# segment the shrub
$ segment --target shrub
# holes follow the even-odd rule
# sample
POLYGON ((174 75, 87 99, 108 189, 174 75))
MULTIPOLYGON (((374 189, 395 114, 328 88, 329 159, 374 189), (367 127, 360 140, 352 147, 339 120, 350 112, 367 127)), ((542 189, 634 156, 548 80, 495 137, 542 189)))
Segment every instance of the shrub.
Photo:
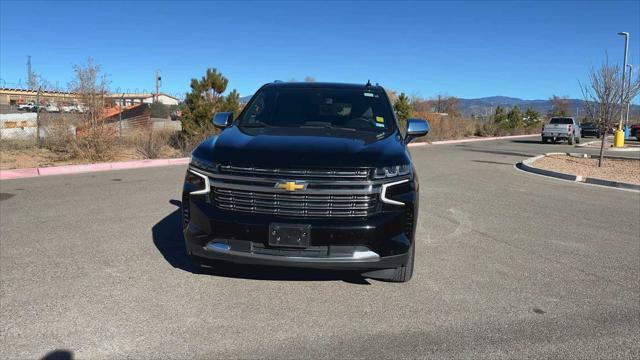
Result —
POLYGON ((108 124, 98 123, 83 127, 78 133, 76 141, 75 154, 77 158, 93 161, 107 161, 112 159, 114 155, 114 146, 117 141, 117 128, 108 124))
POLYGON ((135 135, 134 134, 136 152, 146 159, 153 159, 160 158, 164 148, 169 145, 169 140, 174 132, 165 130, 159 130, 155 131, 149 131, 141 132, 135 135))
POLYGON ((151 117, 158 118, 168 118, 172 110, 170 106, 157 102, 150 104, 150 111, 151 117))
POLYGON ((498 127, 497 123, 491 122, 477 122, 476 127, 476 135, 478 136, 485 137, 489 137, 493 136, 497 133, 498 127))
POLYGON ((36 147, 35 136, 34 139, 25 140, 25 139, 0 138, 0 150, 27 150, 32 149, 36 147))
POLYGON ((59 118, 61 119, 50 120, 44 128, 44 138, 42 144, 44 147, 60 155, 66 159, 73 157, 76 151, 76 140, 74 127, 70 125, 66 118, 59 118))

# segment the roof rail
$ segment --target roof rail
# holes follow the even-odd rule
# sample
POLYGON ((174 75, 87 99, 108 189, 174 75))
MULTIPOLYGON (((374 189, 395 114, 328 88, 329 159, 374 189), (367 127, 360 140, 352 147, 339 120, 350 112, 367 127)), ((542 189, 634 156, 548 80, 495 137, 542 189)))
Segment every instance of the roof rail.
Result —
POLYGON ((273 83, 283 83, 283 81, 281 80, 274 80, 273 83))

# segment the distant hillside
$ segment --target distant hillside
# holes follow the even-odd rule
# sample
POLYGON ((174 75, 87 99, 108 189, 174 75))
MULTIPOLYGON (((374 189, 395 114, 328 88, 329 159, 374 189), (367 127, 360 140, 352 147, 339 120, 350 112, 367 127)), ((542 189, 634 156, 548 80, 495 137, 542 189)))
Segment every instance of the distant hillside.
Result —
MULTIPOLYGON (((492 114, 497 106, 501 106, 507 109, 517 106, 524 111, 529 107, 533 108, 541 114, 544 115, 550 111, 552 106, 551 101, 547 100, 525 100, 517 98, 502 96, 487 97, 472 99, 467 99, 459 98, 459 108, 464 117, 469 117, 474 115, 479 116, 492 114)), ((583 106, 585 101, 578 99, 570 99, 571 116, 584 116, 583 106)), ((640 105, 632 105, 631 112, 631 116, 636 116, 640 115, 640 105)), ((240 97, 240 102, 244 104, 249 101, 252 95, 240 97)))
MULTIPOLYGON (((493 112, 498 105, 508 109, 517 106, 524 111, 530 106, 541 114, 546 114, 551 110, 552 104, 550 100, 526 100, 502 96, 493 96, 474 99, 459 99, 459 106, 460 110, 464 116, 481 115, 487 115, 493 112)), ((584 116, 584 108, 583 110, 584 101, 579 99, 570 99, 569 102, 572 116, 584 116)), ((636 105, 632 105, 631 114, 636 115, 640 113, 640 106, 636 105)))

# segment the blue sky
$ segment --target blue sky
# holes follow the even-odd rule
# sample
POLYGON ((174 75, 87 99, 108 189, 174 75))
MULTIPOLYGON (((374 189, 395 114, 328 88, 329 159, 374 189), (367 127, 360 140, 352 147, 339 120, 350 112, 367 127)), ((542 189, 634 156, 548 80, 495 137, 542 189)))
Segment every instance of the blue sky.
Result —
POLYGON ((72 66, 92 56, 110 76, 112 90, 153 89, 155 69, 161 69, 163 80, 161 91, 176 94, 188 91, 190 78, 203 75, 207 67, 215 67, 229 79, 229 89, 235 88, 243 95, 252 94, 261 84, 275 80, 304 79, 308 74, 318 80, 363 83, 368 79, 389 88, 428 97, 441 93, 466 98, 500 95, 542 100, 553 94, 580 97, 578 81, 584 81, 591 66, 599 66, 607 53, 611 62, 622 62, 623 40, 616 32, 631 32, 629 59, 640 71, 640 1, 521 2, 517 1, 471 2, 206 2, 17 2, 1 1, 0 6, 0 77, 7 85, 26 80, 26 56, 31 54, 33 70, 54 84, 64 86, 72 79, 72 66))

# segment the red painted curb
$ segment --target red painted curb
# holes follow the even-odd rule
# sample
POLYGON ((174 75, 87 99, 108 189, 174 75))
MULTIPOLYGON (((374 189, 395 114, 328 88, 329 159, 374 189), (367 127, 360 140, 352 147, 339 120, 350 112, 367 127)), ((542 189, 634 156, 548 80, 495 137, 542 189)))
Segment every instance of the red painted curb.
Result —
POLYGON ((7 170, 0 170, 0 180, 4 180, 35 177, 42 176, 58 175, 84 173, 114 170, 130 169, 188 164, 190 159, 188 158, 179 158, 175 159, 164 159, 142 160, 119 162, 72 165, 38 168, 17 169, 7 170))
POLYGON ((0 170, 0 180, 9 179, 13 179, 38 176, 38 168, 24 168, 22 169, 0 170))

